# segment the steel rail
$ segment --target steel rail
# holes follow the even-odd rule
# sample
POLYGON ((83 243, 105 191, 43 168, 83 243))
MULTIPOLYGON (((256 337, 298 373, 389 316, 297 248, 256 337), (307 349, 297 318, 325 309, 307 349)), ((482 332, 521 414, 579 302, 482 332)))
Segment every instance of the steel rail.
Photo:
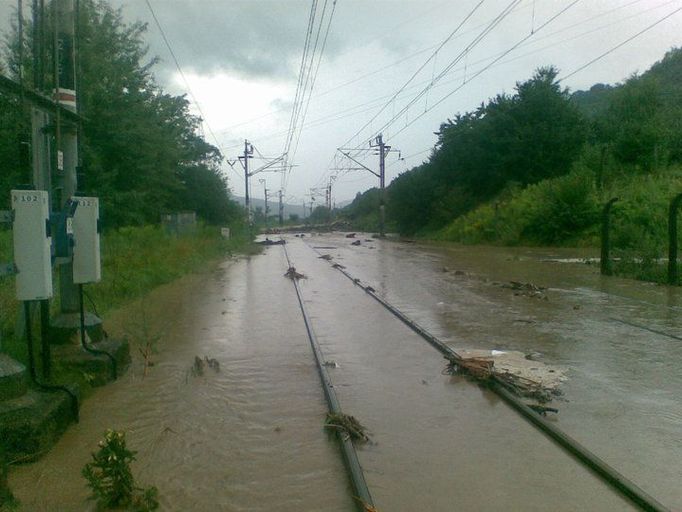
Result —
POLYGON ((643 330, 666 337, 677 340, 682 341, 682 337, 663 331, 648 327, 644 325, 613 317, 609 317, 610 320, 616 322, 643 330))
MULTIPOLYGON (((502 382, 492 376, 487 386, 533 425, 563 448, 615 490, 646 512, 671 512, 669 509, 585 447, 560 429, 545 419, 508 390, 502 382)), ((344 269, 337 266, 332 266, 383 306, 406 325, 449 359, 460 359, 459 355, 447 345, 408 317, 397 308, 378 295, 372 287, 366 286, 344 269)), ((306 245, 318 254, 320 253, 306 243, 306 245)))
MULTIPOLYGON (((352 486, 355 493, 354 497, 359 510, 366 512, 374 510, 374 504, 369 490, 354 446, 349 436, 337 430, 337 436, 340 442, 343 457, 350 476, 352 486)), ((301 312, 303 317, 305 326, 312 349, 328 406, 330 412, 334 414, 342 414, 340 404, 335 392, 334 387, 328 372, 324 364, 325 360, 313 329, 311 321, 306 309, 298 282, 296 278, 292 278, 301 312)), ((285 244, 283 247, 289 268, 293 267, 285 244)))

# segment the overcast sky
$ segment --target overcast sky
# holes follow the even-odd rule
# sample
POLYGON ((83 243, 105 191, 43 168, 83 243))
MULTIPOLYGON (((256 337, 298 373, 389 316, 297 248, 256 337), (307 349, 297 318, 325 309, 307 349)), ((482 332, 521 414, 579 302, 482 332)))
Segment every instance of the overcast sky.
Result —
MULTIPOLYGON (((337 0, 327 41, 286 189, 289 202, 300 202, 312 187, 322 187, 328 182, 333 156, 340 145, 362 146, 446 68, 510 4, 512 0, 484 0, 450 40, 433 56, 436 49, 465 19, 482 0, 337 0), (421 66, 421 70, 393 101, 388 102, 421 66), (376 119, 350 140, 375 115, 376 119)), ((204 128, 207 141, 219 145, 228 160, 232 160, 242 151, 245 137, 266 157, 280 155, 285 146, 311 8, 312 0, 149 0, 205 118, 204 128)), ((539 66, 556 65, 562 77, 682 6, 682 0, 582 0, 571 6, 574 0, 523 0, 424 95, 382 131, 386 142, 399 151, 387 156, 387 182, 427 158, 440 123, 460 112, 470 110, 497 93, 512 92, 516 82, 526 80, 539 66), (529 35, 526 41, 479 75, 480 70, 529 35), (546 25, 547 21, 569 6, 568 10, 546 25)), ((570 90, 585 89, 598 82, 616 83, 660 60, 668 49, 682 44, 682 10, 614 52, 563 82, 570 90)), ((162 58, 156 69, 157 80, 169 93, 182 94, 188 92, 144 0, 110 0, 112 5, 122 7, 125 20, 147 22, 150 54, 162 58)), ((346 200, 377 183, 377 178, 365 171, 338 172, 332 191, 336 201, 346 200)), ((236 195, 244 195, 243 180, 224 163, 231 188, 236 195)), ((6 26, 17 0, 0 0, 0 13, 6 26)), ((274 195, 282 182, 279 174, 262 173, 274 195)), ((317 49, 319 53, 333 1, 328 0, 317 49)), ((362 156, 364 164, 378 172, 378 156, 368 154, 362 156)), ((252 194, 262 198, 263 186, 252 178, 252 194)), ((316 16, 318 23, 326 1, 318 0, 316 16)))

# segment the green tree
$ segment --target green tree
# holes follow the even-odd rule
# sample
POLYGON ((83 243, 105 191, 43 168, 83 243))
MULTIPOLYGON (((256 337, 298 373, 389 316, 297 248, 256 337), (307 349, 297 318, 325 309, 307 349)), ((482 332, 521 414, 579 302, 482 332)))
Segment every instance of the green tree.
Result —
MULTIPOLYGON (((81 154, 85 179, 80 184, 81 192, 101 197, 105 226, 116 226, 159 222, 160 212, 193 209, 209 223, 223 223, 240 216, 240 209, 230 198, 226 180, 219 170, 222 156, 217 148, 207 143, 199 133, 201 120, 190 113, 189 104, 185 97, 166 94, 155 82, 151 71, 158 59, 147 57, 147 47, 144 39, 146 24, 124 22, 121 10, 114 10, 105 0, 79 0, 79 98, 82 114, 85 118, 81 133, 81 154)), ((0 135, 7 126, 15 127, 15 137, 2 137, 0 144, 0 166, 17 169, 17 126, 22 126, 17 119, 25 119, 25 113, 15 105, 8 109, 0 109, 0 135)), ((10 72, 18 70, 18 38, 15 30, 8 38, 6 54, 10 72)), ((5 173, 0 181, 0 195, 6 196, 9 188, 18 183, 21 169, 11 174, 5 173)), ((30 77, 31 47, 30 40, 31 30, 27 22, 24 67, 30 77)), ((17 101, 0 96, 0 103, 17 101)), ((48 72, 46 90, 52 81, 48 72)))

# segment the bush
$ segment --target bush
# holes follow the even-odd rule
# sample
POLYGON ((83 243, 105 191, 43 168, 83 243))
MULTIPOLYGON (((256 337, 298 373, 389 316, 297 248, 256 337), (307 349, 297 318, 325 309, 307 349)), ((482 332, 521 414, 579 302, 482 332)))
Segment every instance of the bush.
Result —
POLYGON ((559 244, 575 238, 579 233, 598 222, 599 208, 593 184, 591 178, 581 173, 574 173, 552 180, 547 180, 535 185, 530 186, 525 190, 521 200, 524 206, 521 213, 524 219, 521 234, 522 238, 541 244, 559 244))
POLYGON ((92 491, 91 499, 96 500, 99 506, 104 508, 121 507, 127 507, 136 512, 144 512, 158 509, 158 492, 155 487, 141 488, 136 486, 131 472, 130 465, 135 459, 136 452, 126 449, 125 433, 108 430, 103 441, 98 444, 100 448, 96 453, 92 453, 92 462, 86 464, 82 471, 83 475, 92 491))
POLYGON ((514 245, 522 243, 555 245, 560 244, 575 243, 578 237, 587 230, 595 227, 599 217, 599 207, 597 197, 590 177, 582 173, 575 172, 566 176, 544 181, 521 190, 517 185, 513 184, 494 200, 475 209, 463 216, 458 218, 438 234, 437 238, 465 243, 502 243, 508 245, 514 245))

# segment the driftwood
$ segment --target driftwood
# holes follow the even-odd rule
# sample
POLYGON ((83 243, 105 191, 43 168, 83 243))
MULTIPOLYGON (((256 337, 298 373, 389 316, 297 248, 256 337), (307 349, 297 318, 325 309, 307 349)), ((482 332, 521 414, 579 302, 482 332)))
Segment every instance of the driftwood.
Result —
POLYGON ((361 425, 357 419, 352 416, 342 413, 327 413, 325 428, 337 430, 350 439, 364 442, 369 441, 369 437, 365 431, 365 427, 361 425))
POLYGON ((546 287, 538 286, 532 283, 524 283, 513 281, 509 281, 508 283, 504 283, 500 285, 503 288, 511 289, 514 293, 515 296, 523 296, 547 300, 546 287))
POLYGON ((294 280, 304 279, 305 275, 301 274, 296 271, 295 267, 291 266, 284 275, 284 276, 294 280))
POLYGON ((271 240, 267 238, 263 241, 256 242, 256 244, 261 245, 269 246, 274 245, 286 245, 286 240, 282 239, 275 241, 271 240))
MULTIPOLYGON (((541 403, 550 402, 552 398, 561 394, 558 389, 547 389, 536 381, 505 371, 497 371, 492 359, 483 357, 473 357, 469 358, 446 356, 449 363, 444 372, 449 374, 463 373, 478 381, 485 382, 494 382, 503 386, 517 395, 535 400, 541 403)), ((548 408, 544 408, 544 412, 559 412, 548 408)))

